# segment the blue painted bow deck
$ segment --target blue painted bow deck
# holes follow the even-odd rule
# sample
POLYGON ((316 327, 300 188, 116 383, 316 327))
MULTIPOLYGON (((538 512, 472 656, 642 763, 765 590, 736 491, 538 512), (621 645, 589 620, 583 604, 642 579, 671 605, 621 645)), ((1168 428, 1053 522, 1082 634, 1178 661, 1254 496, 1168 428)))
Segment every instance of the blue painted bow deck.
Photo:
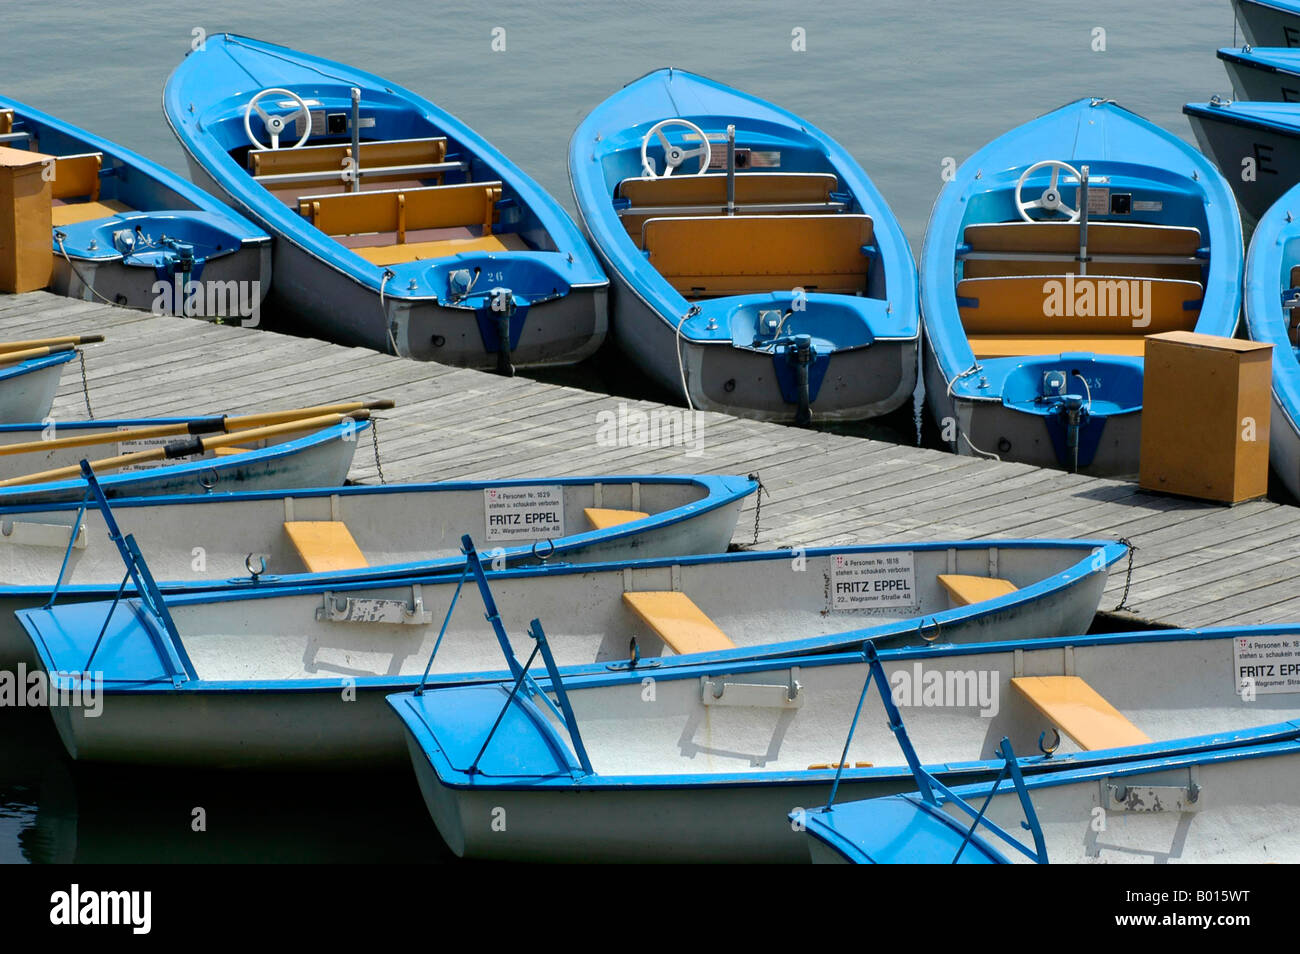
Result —
MULTIPOLYGON (((400 404, 377 419, 381 458, 386 480, 534 477, 612 473, 759 473, 770 494, 762 503, 759 545, 824 545, 966 537, 1127 537, 1137 545, 1128 619, 1187 627, 1300 619, 1299 508, 1262 500, 1229 508, 1143 493, 1131 484, 875 441, 704 414, 703 453, 688 457, 689 447, 601 447, 597 439, 603 410, 618 415, 620 406, 652 412, 662 406, 531 381, 394 358, 372 351, 181 318, 164 317, 39 293, 0 296, 0 338, 19 339, 92 332, 105 333, 106 342, 85 347, 91 399, 97 417, 164 416, 220 410, 236 413, 385 395, 400 404)), ((64 374, 53 414, 68 419, 85 415, 79 375, 72 370, 64 374)), ((356 453, 352 479, 374 483, 378 477, 368 437, 356 453)), ((1113 571, 1103 610, 1117 605, 1125 583, 1122 565, 1113 571)), ((753 504, 742 514, 734 541, 753 542, 753 504)))

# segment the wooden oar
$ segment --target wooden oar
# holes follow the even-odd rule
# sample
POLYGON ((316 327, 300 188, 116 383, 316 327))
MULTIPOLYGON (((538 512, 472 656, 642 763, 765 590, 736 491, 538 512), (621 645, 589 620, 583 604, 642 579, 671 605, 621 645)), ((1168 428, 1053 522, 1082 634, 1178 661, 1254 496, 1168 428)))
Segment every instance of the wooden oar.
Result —
POLYGON ((76 346, 70 345, 57 345, 53 346, 38 347, 15 351, 0 351, 0 365, 7 365, 32 359, 45 357, 53 354, 74 351, 76 346))
POLYGON ((70 447, 86 447, 123 441, 161 437, 230 432, 238 429, 282 423, 328 414, 353 415, 358 411, 385 410, 394 407, 395 403, 390 398, 366 402, 352 402, 238 416, 217 416, 200 418, 187 422, 159 425, 151 425, 93 434, 23 442, 0 446, 0 456, 52 450, 70 447))
POLYGON ((18 341, 0 342, 0 352, 6 352, 41 347, 49 347, 61 345, 72 346, 84 344, 101 342, 105 340, 103 335, 95 334, 76 336, 66 336, 18 341))
MULTIPOLYGON (((345 420, 364 421, 370 417, 369 410, 359 410, 349 414, 329 414, 268 426, 221 434, 194 437, 188 440, 177 441, 164 446, 102 459, 90 463, 96 473, 117 469, 131 464, 189 456, 240 443, 281 436, 301 431, 314 431, 340 424, 345 420)), ((82 475, 79 464, 8 479, 0 481, 0 488, 28 485, 74 478, 82 475)))

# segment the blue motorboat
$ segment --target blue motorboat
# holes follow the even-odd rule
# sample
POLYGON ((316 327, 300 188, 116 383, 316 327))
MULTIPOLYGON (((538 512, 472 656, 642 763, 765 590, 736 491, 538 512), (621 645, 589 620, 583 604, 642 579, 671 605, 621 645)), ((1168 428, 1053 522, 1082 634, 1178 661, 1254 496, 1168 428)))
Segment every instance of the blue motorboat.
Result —
POLYGON ((1212 157, 1231 185, 1245 219, 1254 224, 1300 177, 1300 116, 1295 105, 1288 102, 1235 101, 1216 96, 1203 103, 1189 103, 1183 107, 1198 143, 1206 155, 1212 157))
POLYGON ((274 301, 296 314, 304 331, 329 340, 454 365, 497 370, 574 363, 596 352, 607 330, 606 276, 573 222, 556 201, 516 165, 465 124, 426 99, 372 73, 256 39, 224 34, 209 37, 176 67, 165 86, 164 111, 187 156, 192 174, 275 236, 274 301))
POLYGON ((1272 468, 1292 495, 1300 500, 1300 363, 1297 359, 1297 327, 1300 320, 1300 214, 1300 185, 1290 189, 1259 221, 1252 238, 1246 265, 1244 310, 1249 337, 1254 341, 1272 344, 1272 408, 1269 430, 1269 451, 1272 468))
POLYGON ((1178 330, 1232 337, 1239 321, 1243 251, 1241 226, 1232 190, 1208 160, 1181 140, 1108 100, 1081 98, 997 138, 965 161, 937 198, 926 233, 921 268, 921 297, 926 333, 924 360, 926 396, 943 440, 957 452, 1105 476, 1137 475, 1145 335, 1178 330))
POLYGON ((915 385, 919 326, 914 258, 896 217, 858 163, 829 135, 784 109, 685 70, 663 69, 642 76, 596 107, 575 131, 569 146, 569 173, 580 217, 614 282, 613 335, 620 348, 665 390, 694 408, 759 419, 801 423, 866 419, 892 411, 910 399, 915 385))
POLYGON ((0 146, 31 151, 54 159, 51 173, 53 270, 50 290, 72 297, 195 317, 256 319, 271 279, 271 241, 265 232, 177 174, 124 147, 9 98, 0 96, 0 146))

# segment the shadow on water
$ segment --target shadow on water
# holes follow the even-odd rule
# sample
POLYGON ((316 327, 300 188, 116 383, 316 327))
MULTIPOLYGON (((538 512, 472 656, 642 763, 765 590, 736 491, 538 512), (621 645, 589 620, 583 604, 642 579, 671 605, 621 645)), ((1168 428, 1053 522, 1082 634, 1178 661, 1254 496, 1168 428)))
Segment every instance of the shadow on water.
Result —
POLYGON ((441 863, 457 861, 436 832, 410 769, 322 774, 219 773, 77 765, 67 757, 46 712, 34 710, 0 711, 0 863, 128 863, 132 862, 355 863, 441 863), (196 831, 196 809, 201 809, 206 831, 196 831))

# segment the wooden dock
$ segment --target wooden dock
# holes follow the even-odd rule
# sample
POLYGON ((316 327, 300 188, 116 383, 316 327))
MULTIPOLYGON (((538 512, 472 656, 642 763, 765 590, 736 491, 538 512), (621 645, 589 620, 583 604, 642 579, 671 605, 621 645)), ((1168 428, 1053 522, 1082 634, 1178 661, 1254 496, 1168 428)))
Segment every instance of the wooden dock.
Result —
MULTIPOLYGON (((674 408, 543 383, 423 363, 301 338, 134 311, 39 293, 0 296, 0 335, 8 340, 100 331, 108 341, 85 348, 90 401, 96 417, 141 417, 288 407, 364 397, 392 397, 400 406, 378 417, 378 446, 384 480, 392 481, 677 472, 759 474, 765 487, 756 542, 765 547, 984 537, 1125 537, 1137 546, 1124 619, 1184 627, 1300 620, 1300 508, 1260 500, 1230 508, 1146 493, 1131 484, 881 442, 704 414, 701 431, 672 446, 611 446, 609 431, 621 414, 676 415, 674 408)), ((85 417, 82 384, 75 363, 68 366, 53 412, 56 418, 85 417)), ((371 482, 380 479, 371 446, 359 446, 351 478, 371 482)), ((1116 607, 1125 589, 1123 565, 1113 571, 1102 609, 1116 607)), ((754 543, 752 503, 737 528, 736 543, 754 543)))

